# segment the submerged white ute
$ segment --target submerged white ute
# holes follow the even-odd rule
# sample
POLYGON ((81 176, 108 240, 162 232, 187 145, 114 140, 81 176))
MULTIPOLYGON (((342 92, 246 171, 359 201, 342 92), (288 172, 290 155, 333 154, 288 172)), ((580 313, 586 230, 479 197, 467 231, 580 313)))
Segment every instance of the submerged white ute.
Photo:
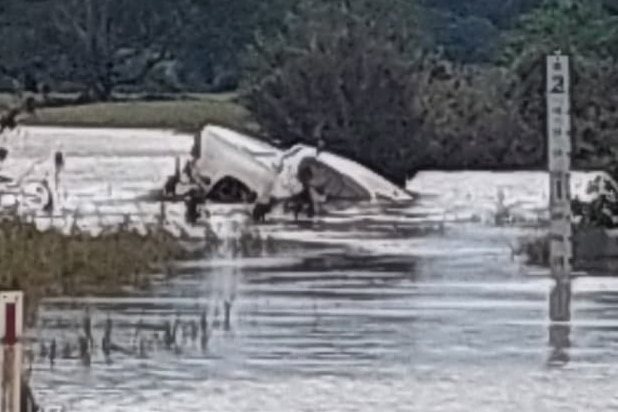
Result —
POLYGON ((326 151, 318 152, 316 148, 304 145, 296 145, 286 150, 282 150, 255 138, 221 127, 209 125, 196 137, 193 162, 185 168, 185 173, 203 189, 208 198, 224 202, 253 201, 261 196, 268 195, 278 199, 292 198, 303 189, 298 176, 300 169, 310 169, 311 186, 320 189, 320 193, 327 199, 357 202, 373 202, 380 201, 403 202, 412 200, 410 193, 398 187, 381 176, 356 162, 326 151))

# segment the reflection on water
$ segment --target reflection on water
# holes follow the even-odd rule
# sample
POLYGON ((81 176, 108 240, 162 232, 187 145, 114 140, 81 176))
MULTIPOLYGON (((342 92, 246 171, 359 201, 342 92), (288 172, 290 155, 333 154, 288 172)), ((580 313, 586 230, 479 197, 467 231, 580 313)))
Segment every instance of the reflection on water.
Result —
POLYGON ((549 326, 549 338, 551 349, 551 354, 549 358, 549 365, 557 366, 565 366, 569 361, 569 357, 568 350, 570 346, 570 337, 571 329, 569 324, 560 324, 556 323, 549 326))
MULTIPOLYGON (((459 222, 454 218, 443 224, 449 204, 473 206, 458 180, 432 179, 426 191, 434 193, 404 210, 367 208, 339 212, 310 227, 300 227, 278 220, 260 230, 295 246, 252 259, 228 258, 180 264, 177 278, 158 277, 152 289, 129 297, 49 300, 43 307, 37 335, 42 341, 75 344, 82 331, 84 307, 90 307, 94 349, 89 369, 77 359, 57 359, 53 370, 41 355, 34 362, 34 386, 43 404, 65 406, 67 410, 132 411, 305 411, 501 411, 606 411, 618 407, 612 383, 618 376, 614 361, 618 355, 618 283, 610 280, 579 279, 573 283, 572 326, 549 323, 549 295, 554 283, 512 258, 511 246, 516 238, 530 229, 492 227, 480 221, 459 222), (107 359, 102 348, 108 317, 113 323, 112 341, 117 347, 107 359), (165 345, 165 337, 176 324, 174 344, 165 345), (207 330, 207 345, 201 346, 200 331, 207 330), (225 326, 226 301, 229 315, 229 329, 225 326)), ((87 145, 73 136, 64 138, 65 148, 74 144, 81 161, 66 159, 72 174, 66 178, 83 208, 92 198, 104 203, 108 185, 122 188, 127 196, 154 187, 149 170, 165 175, 160 165, 173 164, 173 149, 166 153, 164 141, 185 138, 165 137, 145 150, 144 136, 135 137, 141 144, 124 143, 130 136, 115 140, 114 152, 132 160, 106 157, 106 145, 94 139, 87 145), (105 183, 99 184, 93 176, 106 169, 105 183)), ((534 197, 527 180, 509 176, 508 197, 534 197)), ((423 193, 423 182, 417 182, 414 189, 423 193)), ((108 210, 123 207, 107 201, 108 210)), ((475 187, 473 175, 465 187, 475 187)), ((494 174, 489 181, 498 182, 501 176, 494 174)))
POLYGON ((549 298, 550 312, 550 320, 554 322, 568 322, 571 318, 571 311, 572 291, 570 279, 556 279, 556 283, 551 290, 549 298))

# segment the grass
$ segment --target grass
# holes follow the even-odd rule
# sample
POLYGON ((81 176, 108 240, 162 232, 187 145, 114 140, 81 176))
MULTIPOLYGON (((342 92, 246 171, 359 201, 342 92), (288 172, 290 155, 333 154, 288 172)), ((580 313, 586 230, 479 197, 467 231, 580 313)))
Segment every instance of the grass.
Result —
POLYGON ((116 296, 130 290, 149 288, 152 274, 161 273, 171 277, 175 274, 174 261, 214 257, 231 258, 260 256, 264 253, 275 253, 279 248, 270 237, 263 237, 249 226, 242 225, 238 227, 238 237, 227 240, 220 238, 207 224, 206 235, 201 242, 183 240, 175 237, 158 224, 150 225, 145 233, 141 233, 125 224, 106 229, 97 236, 80 230, 76 224, 68 236, 57 229, 37 230, 36 225, 11 214, 0 217, 0 290, 23 290, 26 297, 26 324, 31 325, 35 322, 38 305, 42 299, 51 297, 104 296, 116 296))
MULTIPOLYGON (((174 100, 148 101, 143 100, 97 103, 39 109, 35 116, 26 119, 23 124, 45 126, 132 128, 170 129, 192 133, 199 131, 206 124, 213 124, 247 131, 256 129, 248 112, 235 101, 235 94, 194 94, 183 96, 188 98, 174 100)), ((0 106, 11 101, 11 97, 7 95, 0 95, 0 106)))
POLYGON ((154 226, 144 235, 123 226, 96 236, 82 232, 77 228, 68 236, 54 229, 41 232, 32 224, 15 217, 5 218, 0 223, 0 289, 19 289, 24 291, 27 298, 26 309, 28 325, 34 321, 37 307, 40 300, 47 297, 66 296, 118 294, 127 286, 143 287, 148 285, 148 275, 156 271, 164 270, 165 265, 172 260, 187 258, 188 253, 175 238, 161 228, 154 226))

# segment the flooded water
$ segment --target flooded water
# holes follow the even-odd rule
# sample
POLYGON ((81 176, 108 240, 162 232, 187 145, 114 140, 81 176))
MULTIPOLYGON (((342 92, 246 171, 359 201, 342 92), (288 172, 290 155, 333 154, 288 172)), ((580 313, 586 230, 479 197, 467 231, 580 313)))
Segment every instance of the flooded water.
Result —
MULTIPOLYGON (((32 332, 42 339, 76 340, 85 304, 91 306, 95 342, 100 342, 106 317, 113 321, 113 342, 129 349, 134 345, 137 324, 143 323, 143 336, 152 337, 149 329, 177 319, 194 327, 206 309, 211 333, 206 351, 190 336, 180 340, 178 351, 167 351, 154 344, 144 350, 144 357, 114 353, 108 363, 98 351, 88 369, 76 360, 58 359, 54 367, 38 356, 33 366, 33 386, 41 404, 76 411, 325 411, 606 411, 618 408, 614 385, 618 375, 618 281, 611 279, 578 279, 574 285, 573 325, 550 328, 547 318, 550 283, 544 271, 526 266, 511 254, 517 238, 533 230, 523 227, 498 228, 491 224, 497 189, 506 187, 506 202, 526 216, 538 214, 543 206, 543 188, 531 183, 531 174, 452 174, 428 173, 419 175, 409 186, 421 195, 415 204, 404 209, 359 208, 334 214, 311 227, 299 227, 278 220, 259 229, 296 246, 281 252, 250 259, 223 259, 182 263, 173 278, 158 277, 153 290, 133 297, 47 301, 42 309, 40 328, 32 332), (233 298, 230 331, 221 326, 223 301, 233 298)), ((63 179, 70 207, 112 215, 140 211, 145 216, 156 212, 158 205, 111 202, 112 197, 134 198, 159 185, 173 169, 174 155, 187 153, 192 141, 189 137, 137 131, 69 131, 58 129, 28 129, 28 149, 18 153, 25 159, 40 155, 57 143, 66 151, 67 170, 63 179)))

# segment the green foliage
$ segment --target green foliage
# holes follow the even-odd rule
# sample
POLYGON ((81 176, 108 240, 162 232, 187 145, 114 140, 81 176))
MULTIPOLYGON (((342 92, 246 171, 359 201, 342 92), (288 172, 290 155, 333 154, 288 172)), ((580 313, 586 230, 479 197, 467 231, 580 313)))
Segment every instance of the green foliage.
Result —
POLYGON ((171 53, 176 46, 186 24, 190 24, 191 15, 188 0, 159 0, 144 2, 137 2, 129 0, 63 0, 54 4, 49 30, 56 38, 56 49, 54 67, 57 71, 54 77, 79 82, 85 86, 90 96, 98 100, 107 100, 118 86, 129 86, 141 83, 155 66, 172 58, 171 53))
POLYGON ((24 73, 28 72, 58 91, 80 91, 88 94, 91 99, 106 100, 114 90, 153 90, 153 72, 163 73, 164 81, 156 80, 154 86, 173 91, 184 88, 197 91, 212 88, 208 84, 226 82, 225 77, 233 77, 228 82, 233 89, 237 76, 238 60, 259 27, 275 27, 294 2, 242 0, 219 1, 209 0, 156 0, 142 1, 120 0, 12 0, 6 4, 0 18, 0 86, 11 86, 5 79, 13 79, 23 82, 24 73))
MULTIPOLYGON (((575 167, 588 169, 609 167, 618 157, 618 141, 616 137, 618 130, 618 100, 614 92, 615 88, 618 84, 618 72, 614 58, 600 59, 576 55, 571 58, 571 81, 573 160, 575 167)), ((516 107, 524 127, 539 146, 543 146, 546 134, 545 54, 534 49, 522 55, 510 66, 511 79, 507 89, 507 96, 516 107)))
MULTIPOLYGON (((449 64, 445 75, 440 81, 429 81, 416 83, 424 86, 416 92, 418 104, 420 108, 419 118, 423 118, 423 127, 419 132, 423 138, 423 144, 431 148, 423 166, 444 169, 464 168, 473 169, 505 169, 542 166, 543 156, 543 134, 533 134, 527 127, 521 116, 515 101, 507 98, 508 88, 511 76, 508 71, 496 68, 465 66, 449 64)), ((430 66, 423 72, 430 73, 436 68, 430 66)))
POLYGON ((546 131, 545 74, 545 56, 556 49, 566 52, 571 56, 571 82, 573 159, 576 168, 609 168, 618 156, 616 135, 618 124, 618 102, 614 92, 618 78, 618 72, 616 68, 618 28, 616 11, 607 0, 545 0, 541 6, 533 10, 522 18, 519 25, 505 37, 508 47, 501 57, 511 77, 507 90, 507 97, 514 104, 526 130, 540 143, 544 141, 546 131))
POLYGON ((284 35, 261 42, 254 50, 247 72, 245 103, 267 135, 288 144, 299 141, 314 144, 323 139, 328 149, 357 160, 397 182, 403 182, 407 176, 422 168, 494 168, 541 167, 543 159, 543 135, 531 132, 522 118, 516 100, 506 98, 512 78, 507 71, 497 68, 477 67, 450 63, 433 54, 424 51, 426 44, 421 34, 416 41, 410 34, 419 28, 405 20, 397 31, 410 36, 403 42, 389 30, 392 26, 385 15, 383 23, 369 18, 375 14, 345 7, 320 9, 314 6, 289 20, 284 35))
POLYGON ((177 48, 177 56, 183 64, 186 78, 191 82, 205 81, 210 84, 209 91, 216 91, 225 90, 236 88, 239 75, 238 70, 241 58, 247 46, 253 42, 255 34, 258 30, 272 31, 279 27, 286 13, 299 0, 229 0, 225 1, 213 0, 192 0, 191 16, 194 20, 190 29, 185 29, 184 33, 183 44, 177 48))
POLYGON ((542 5, 523 16, 517 28, 508 34, 506 53, 506 58, 512 58, 521 54, 532 48, 546 52, 550 52, 558 49, 573 55, 605 58, 618 55, 618 16, 612 13, 603 0, 545 0, 542 5))
POLYGON ((4 216, 0 221, 0 288, 15 288, 24 290, 29 299, 28 314, 32 317, 39 299, 45 297, 84 294, 98 295, 108 293, 118 293, 126 286, 147 286, 147 276, 156 270, 162 270, 165 264, 171 260, 184 257, 186 253, 178 241, 165 231, 157 227, 151 228, 147 234, 142 235, 123 227, 94 236, 76 229, 68 237, 55 229, 40 233, 34 225, 17 218, 4 216))
POLYGON ((424 16, 424 27, 432 36, 436 45, 444 50, 445 57, 458 62, 471 63, 490 62, 503 45, 501 41, 501 31, 512 28, 520 16, 539 4, 541 0, 465 0, 420 0, 426 10, 424 16))
POLYGON ((371 8, 370 2, 331 5, 318 2, 310 2, 288 18, 282 32, 272 37, 265 38, 257 43, 248 62, 245 99, 246 105, 269 136, 288 144, 299 141, 313 144, 322 139, 329 150, 354 158, 400 182, 404 179, 414 158, 419 157, 422 152, 413 140, 416 119, 411 117, 410 80, 412 64, 403 57, 413 52, 410 39, 415 27, 403 24, 397 29, 392 25, 395 9, 382 4, 379 10, 371 8))

